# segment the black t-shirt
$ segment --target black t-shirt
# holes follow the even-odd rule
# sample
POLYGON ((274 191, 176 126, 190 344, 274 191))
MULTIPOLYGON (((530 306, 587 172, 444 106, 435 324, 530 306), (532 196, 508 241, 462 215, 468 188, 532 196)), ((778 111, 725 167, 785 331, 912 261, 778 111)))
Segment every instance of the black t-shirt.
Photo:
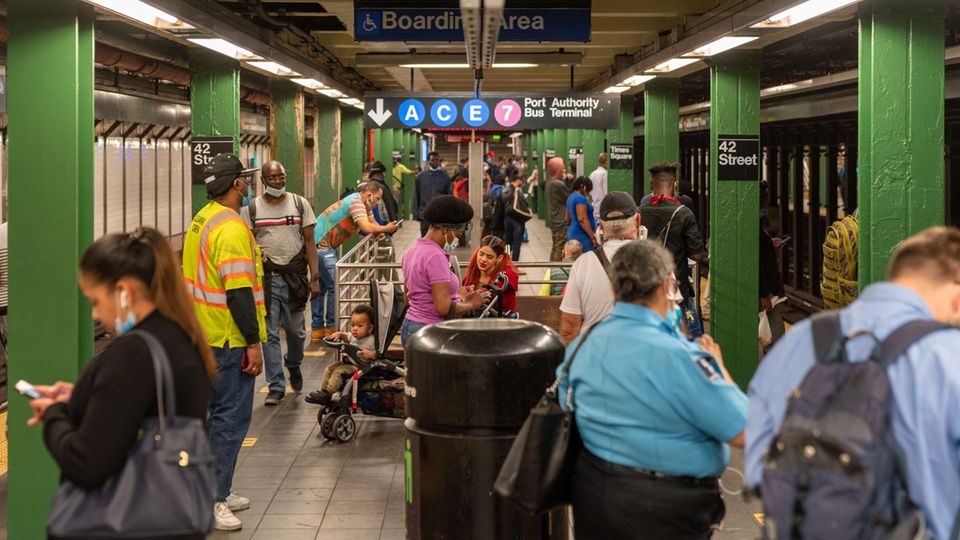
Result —
POLYGON ((693 291, 689 283, 690 274, 687 259, 694 255, 705 251, 704 243, 699 231, 695 217, 692 211, 687 207, 668 200, 662 200, 657 204, 645 204, 640 207, 642 224, 647 228, 649 239, 659 241, 672 254, 676 267, 675 273, 680 291, 684 298, 692 297, 693 291), (667 230, 669 222, 669 233, 667 230))
MULTIPOLYGON (((50 406, 44 416, 44 440, 51 455, 59 466, 63 477, 86 489, 97 488, 122 468, 144 419, 157 416, 157 403, 153 363, 146 342, 136 336, 124 335, 117 338, 104 350, 92 359, 75 384, 70 403, 50 406)), ((213 385, 199 354, 179 325, 155 311, 134 328, 150 333, 159 340, 168 356, 174 380, 177 415, 205 419, 213 385)))

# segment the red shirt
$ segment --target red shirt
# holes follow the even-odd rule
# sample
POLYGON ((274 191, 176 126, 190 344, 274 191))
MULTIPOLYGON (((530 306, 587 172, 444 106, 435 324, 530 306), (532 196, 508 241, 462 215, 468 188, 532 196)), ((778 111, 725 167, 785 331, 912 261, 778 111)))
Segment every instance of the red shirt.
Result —
POLYGON ((469 202, 468 187, 468 179, 462 178, 455 183, 453 187, 453 192, 456 197, 466 202, 469 202))

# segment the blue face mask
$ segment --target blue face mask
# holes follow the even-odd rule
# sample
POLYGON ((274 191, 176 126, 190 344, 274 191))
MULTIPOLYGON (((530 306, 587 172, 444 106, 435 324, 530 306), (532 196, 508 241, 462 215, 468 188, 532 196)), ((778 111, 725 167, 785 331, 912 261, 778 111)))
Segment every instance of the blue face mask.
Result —
POLYGON ((680 307, 675 305, 668 308, 666 315, 665 321, 670 328, 675 330, 679 333, 682 331, 680 323, 682 317, 680 307))
POLYGON ((446 241, 443 250, 449 254, 453 253, 455 249, 459 246, 459 237, 455 236, 454 237, 453 241, 448 243, 446 241))
POLYGON ((246 195, 244 195, 241 201, 241 207, 245 207, 249 205, 251 201, 253 192, 251 187, 248 183, 247 186, 246 195))
POLYGON ((115 330, 117 335, 121 335, 131 330, 136 325, 136 321, 132 311, 128 311, 127 315, 122 319, 120 315, 121 311, 127 308, 126 295, 126 291, 121 291, 118 296, 117 301, 117 315, 115 319, 115 330))

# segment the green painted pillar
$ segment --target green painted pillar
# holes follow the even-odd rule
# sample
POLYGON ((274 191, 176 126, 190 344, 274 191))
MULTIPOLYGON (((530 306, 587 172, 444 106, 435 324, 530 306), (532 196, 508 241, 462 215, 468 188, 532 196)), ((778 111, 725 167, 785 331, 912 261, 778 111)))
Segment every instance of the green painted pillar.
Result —
POLYGON ((568 135, 566 129, 556 129, 554 132, 554 141, 556 153, 556 156, 563 159, 567 172, 571 172, 569 168, 568 149, 568 135))
POLYGON ((543 164, 543 176, 544 180, 541 194, 545 203, 539 210, 541 219, 547 219, 549 208, 549 201, 546 197, 546 184, 550 180, 547 167, 547 163, 551 158, 547 157, 550 152, 556 152, 556 129, 543 129, 544 134, 541 155, 544 156, 542 160, 543 164))
MULTIPOLYGON (((9 173, 12 180, 9 185, 9 222, 14 223, 9 232, 9 299, 17 314, 9 319, 9 356, 17 360, 9 363, 8 381, 24 379, 36 384, 51 384, 57 380, 75 381, 82 366, 93 352, 93 330, 89 306, 77 287, 77 270, 80 256, 93 239, 93 141, 94 117, 93 94, 93 12, 89 5, 73 0, 12 0, 8 5, 9 42, 7 46, 9 87, 9 173), (55 227, 29 227, 39 214, 55 216, 55 227)), ((42 427, 28 428, 25 423, 31 415, 27 400, 13 392, 10 386, 9 423, 8 529, 10 538, 43 539, 50 500, 58 484, 58 471, 42 442, 42 427)))
POLYGON ((605 132, 601 130, 582 130, 582 144, 584 151, 584 160, 585 174, 588 175, 598 167, 599 163, 599 155, 604 152, 604 148, 605 132))
POLYGON ((280 162, 284 167, 287 175, 286 184, 289 191, 300 194, 304 194, 304 96, 301 86, 288 80, 272 78, 269 82, 269 88, 272 99, 270 140, 273 159, 280 162))
POLYGON ((378 129, 377 145, 374 152, 375 158, 387 167, 392 166, 392 152, 394 148, 399 148, 399 140, 400 130, 396 129, 378 129))
POLYGON ((318 98, 317 103, 318 112, 317 125, 318 129, 316 143, 318 147, 318 156, 313 205, 317 215, 339 199, 341 171, 341 107, 337 101, 325 98, 318 98))
MULTIPOLYGON (((193 136, 213 136, 234 137, 234 153, 239 153, 240 117, 239 105, 240 99, 239 63, 218 53, 197 48, 192 48, 188 50, 191 73, 191 130, 193 136)), ((195 183, 192 187, 192 205, 194 214, 208 202, 205 185, 195 183)))
MULTIPOLYGON (((620 105, 620 126, 616 128, 607 130, 607 148, 611 144, 626 144, 633 145, 634 139, 634 117, 633 96, 621 96, 620 105)), ((608 192, 617 191, 622 191, 635 196, 633 178, 633 170, 611 169, 608 174, 608 192)))
MULTIPOLYGON (((404 157, 404 161, 409 169, 415 171, 420 161, 420 141, 419 134, 411 131, 407 135, 409 143, 409 149, 404 157), (411 160, 409 155, 412 150, 414 155, 411 160)), ((404 201, 404 216, 408 218, 412 217, 412 206, 415 184, 415 174, 404 175, 404 187, 402 197, 404 201)))
POLYGON ((362 112, 354 107, 341 107, 342 181, 338 188, 341 193, 345 187, 354 187, 362 177, 364 163, 366 156, 364 152, 365 146, 366 133, 362 125, 362 112))
POLYGON ((944 31, 946 2, 939 0, 876 0, 861 7, 859 42, 859 138, 860 218, 859 279, 861 287, 884 279, 889 258, 898 242, 927 227, 944 224, 944 31))
POLYGON ((718 342, 723 344, 725 364, 733 377, 742 387, 746 385, 758 364, 757 325, 759 305, 759 177, 753 181, 718 181, 718 134, 759 135, 760 51, 746 50, 732 52, 714 57, 711 62, 710 159, 711 174, 710 199, 711 236, 710 240, 711 308, 711 333, 718 342))
POLYGON ((644 122, 643 127, 644 149, 644 160, 643 171, 647 171, 653 163, 664 162, 679 162, 679 80, 657 78, 647 83, 644 95, 644 122))

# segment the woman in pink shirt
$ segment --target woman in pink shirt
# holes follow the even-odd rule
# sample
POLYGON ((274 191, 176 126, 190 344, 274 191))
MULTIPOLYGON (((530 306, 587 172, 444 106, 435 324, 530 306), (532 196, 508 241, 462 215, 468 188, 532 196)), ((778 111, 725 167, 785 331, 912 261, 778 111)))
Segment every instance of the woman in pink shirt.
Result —
POLYGON ((450 265, 450 258, 446 250, 456 248, 458 233, 464 231, 473 216, 473 209, 465 202, 452 195, 437 196, 427 204, 422 213, 422 219, 430 224, 425 236, 419 239, 403 256, 402 263, 406 300, 409 307, 401 328, 401 339, 404 344, 410 336, 424 326, 459 317, 476 309, 482 305, 481 293, 470 287, 459 290, 459 280, 450 265))

